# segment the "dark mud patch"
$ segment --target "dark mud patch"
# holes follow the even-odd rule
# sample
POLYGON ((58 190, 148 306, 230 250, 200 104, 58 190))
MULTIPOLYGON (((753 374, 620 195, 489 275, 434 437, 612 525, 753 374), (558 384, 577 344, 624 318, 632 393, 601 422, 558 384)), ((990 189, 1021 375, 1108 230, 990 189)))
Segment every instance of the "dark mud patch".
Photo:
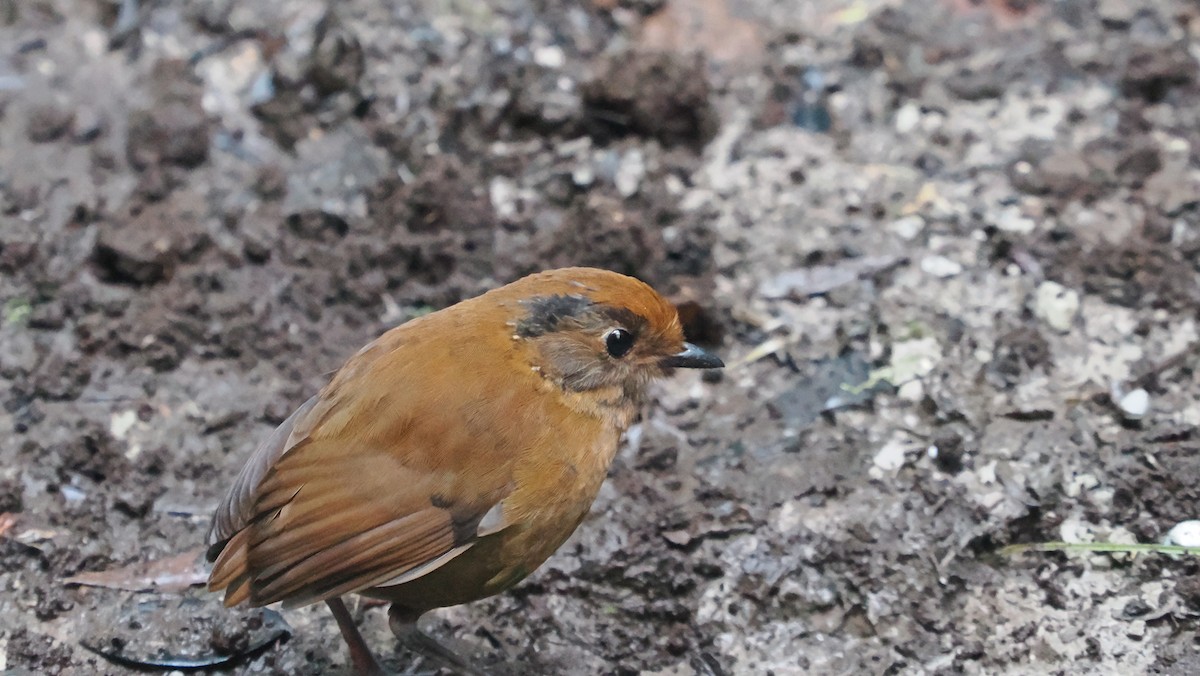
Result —
MULTIPOLYGON (((690 336, 717 346, 731 366, 721 375, 684 374, 661 386, 579 535, 514 593, 430 616, 426 626, 487 664, 532 673, 998 672, 1026 669, 1190 673, 1197 617, 1196 566, 1190 559, 997 555, 1004 544, 1055 539, 1152 541, 1195 512, 1199 414, 1194 362, 1200 239, 1195 37, 1200 21, 1184 1, 1162 0, 1131 11, 1122 3, 866 3, 850 11, 815 2, 705 3, 703 35, 761 36, 761 62, 726 62, 709 36, 686 49, 646 50, 645 23, 672 21, 671 2, 499 3, 485 9, 370 3, 141 3, 138 12, 61 0, 0 6, 0 428, 0 662, 42 674, 124 673, 76 643, 86 635, 124 655, 242 655, 258 641, 244 618, 207 595, 134 594, 61 585, 67 576, 176 555, 201 543, 209 514, 248 450, 353 351, 391 325, 544 267, 587 263, 639 275, 681 302, 690 336), (818 294, 763 294, 764 284, 864 260, 906 260, 881 274, 853 275, 818 294), (172 630, 149 640, 105 613, 153 606, 172 630), (1148 411, 1130 419, 1113 404, 1114 385, 1147 389, 1148 411)), ((292 675, 341 671, 346 657, 328 614, 316 607, 284 613, 295 633, 238 668, 292 675)), ((401 669, 380 607, 355 608, 371 643, 401 669)))

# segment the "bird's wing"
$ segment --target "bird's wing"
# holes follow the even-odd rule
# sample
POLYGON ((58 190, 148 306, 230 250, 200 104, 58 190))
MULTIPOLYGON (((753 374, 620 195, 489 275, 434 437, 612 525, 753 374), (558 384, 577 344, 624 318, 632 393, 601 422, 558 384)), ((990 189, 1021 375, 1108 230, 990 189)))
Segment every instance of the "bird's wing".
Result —
POLYGON ((283 600, 288 606, 297 606, 428 573, 469 548, 479 538, 504 529, 502 501, 507 491, 502 487, 476 494, 470 502, 455 499, 455 476, 409 467, 398 462, 394 453, 347 448, 336 441, 308 439, 283 454, 258 487, 255 505, 256 513, 247 526, 232 537, 215 561, 209 588, 226 590, 226 605, 248 600, 256 607, 283 600))
POLYGON ((313 396, 303 404, 282 423, 259 445, 238 474, 226 496, 214 514, 207 540, 210 547, 209 560, 215 559, 227 541, 246 526, 253 515, 257 488, 265 476, 289 447, 296 442, 293 433, 298 423, 303 427, 318 402, 318 396, 313 396))
MULTIPOLYGON (((215 561, 208 588, 225 591, 225 603, 263 605, 282 600, 289 605, 300 605, 428 573, 469 548, 477 539, 505 528, 502 502, 510 491, 512 476, 507 454, 498 451, 512 444, 480 433, 468 424, 480 402, 497 399, 495 383, 475 377, 465 385, 438 385, 458 381, 444 376, 454 362, 440 345, 420 347, 425 359, 404 359, 407 334, 397 330, 363 349, 343 367, 317 397, 304 404, 259 447, 214 517, 209 554, 215 561)), ((508 419, 505 425, 515 431, 519 426, 508 419)))
POLYGON ((228 541, 247 526, 256 514, 257 490, 267 474, 287 452, 309 437, 315 429, 339 409, 344 410, 354 407, 353 391, 345 384, 360 380, 386 356, 390 346, 385 336, 365 346, 342 367, 327 386, 300 406, 258 446, 242 468, 226 496, 214 514, 207 539, 209 545, 208 558, 214 561, 228 541))

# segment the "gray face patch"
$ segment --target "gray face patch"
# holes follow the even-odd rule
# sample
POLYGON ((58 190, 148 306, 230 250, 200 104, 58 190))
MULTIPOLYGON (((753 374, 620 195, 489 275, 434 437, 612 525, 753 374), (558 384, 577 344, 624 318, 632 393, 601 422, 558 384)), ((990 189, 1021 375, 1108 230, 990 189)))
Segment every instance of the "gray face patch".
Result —
POLYGON ((516 334, 522 338, 535 338, 568 328, 581 329, 598 334, 610 328, 622 328, 638 336, 645 327, 646 321, 629 309, 598 305, 584 296, 572 295, 538 296, 521 302, 528 310, 528 314, 516 324, 516 334))
POLYGON ((520 302, 528 313, 514 325, 517 338, 533 340, 542 358, 537 370, 566 390, 577 392, 618 385, 630 390, 630 401, 643 388, 647 376, 639 369, 633 368, 629 360, 614 356, 607 352, 603 336, 614 328, 624 329, 634 337, 635 349, 648 324, 646 320, 629 309, 597 303, 584 296, 562 294, 536 297, 520 302))
POLYGON ((528 313, 516 326, 516 334, 523 338, 531 338, 541 336, 558 330, 563 321, 577 319, 586 313, 592 306, 592 302, 584 296, 574 295, 555 295, 551 296, 538 296, 521 303, 528 308, 528 313))

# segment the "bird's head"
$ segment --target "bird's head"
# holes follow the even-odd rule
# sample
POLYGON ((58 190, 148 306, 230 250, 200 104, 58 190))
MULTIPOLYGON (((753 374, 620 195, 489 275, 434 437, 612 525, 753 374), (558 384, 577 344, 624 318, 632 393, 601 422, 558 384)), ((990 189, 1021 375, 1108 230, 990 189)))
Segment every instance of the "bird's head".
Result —
POLYGON ((569 392, 606 391, 620 396, 623 405, 637 404, 649 382, 675 368, 716 368, 724 365, 720 359, 685 340, 676 308, 643 282, 614 272, 585 268, 568 268, 530 276, 508 287, 518 296, 516 319, 512 322, 516 341, 527 341, 533 352, 535 371, 569 392))

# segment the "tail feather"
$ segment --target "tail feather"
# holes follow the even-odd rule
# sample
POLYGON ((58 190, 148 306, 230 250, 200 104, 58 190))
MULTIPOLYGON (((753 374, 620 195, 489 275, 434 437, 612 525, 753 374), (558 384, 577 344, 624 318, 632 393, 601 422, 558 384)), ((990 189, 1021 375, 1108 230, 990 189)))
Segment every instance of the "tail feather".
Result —
POLYGON ((217 556, 210 574, 207 587, 211 591, 225 591, 224 603, 228 608, 250 599, 250 586, 247 542, 249 538, 249 529, 242 529, 231 538, 217 556))

